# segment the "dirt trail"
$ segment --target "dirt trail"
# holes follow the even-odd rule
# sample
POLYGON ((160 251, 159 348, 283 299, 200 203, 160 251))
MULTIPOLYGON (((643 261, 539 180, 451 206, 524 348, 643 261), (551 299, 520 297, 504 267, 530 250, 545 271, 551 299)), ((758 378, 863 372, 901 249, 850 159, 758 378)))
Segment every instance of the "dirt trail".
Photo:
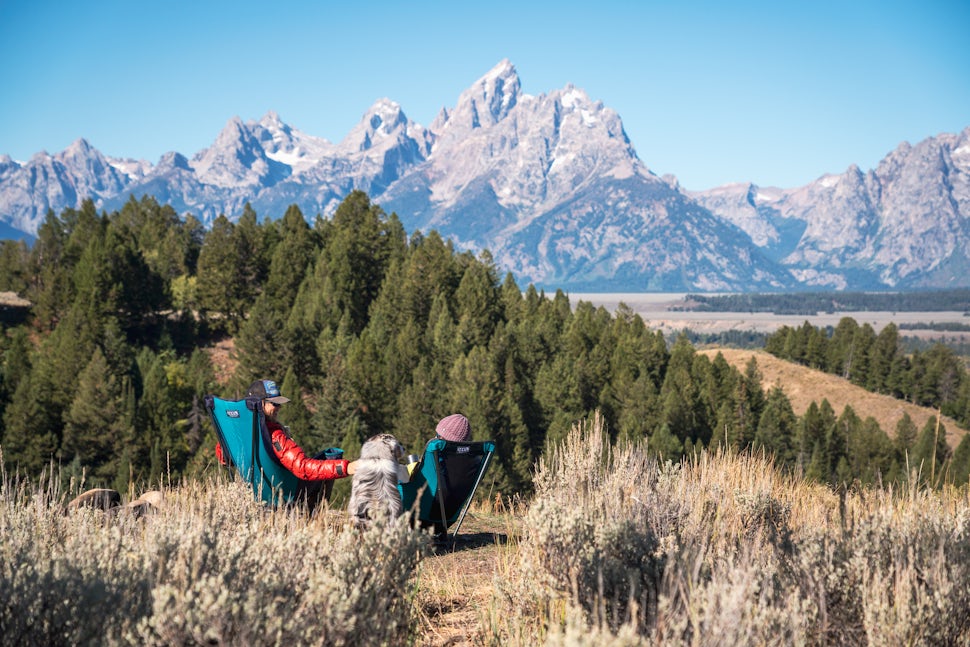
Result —
POLYGON ((421 647, 453 647, 482 644, 487 631, 487 620, 492 605, 495 579, 516 538, 517 532, 508 528, 510 516, 469 513, 463 523, 459 537, 453 546, 439 546, 433 556, 424 560, 420 568, 418 602, 423 616, 419 629, 417 644, 421 647))

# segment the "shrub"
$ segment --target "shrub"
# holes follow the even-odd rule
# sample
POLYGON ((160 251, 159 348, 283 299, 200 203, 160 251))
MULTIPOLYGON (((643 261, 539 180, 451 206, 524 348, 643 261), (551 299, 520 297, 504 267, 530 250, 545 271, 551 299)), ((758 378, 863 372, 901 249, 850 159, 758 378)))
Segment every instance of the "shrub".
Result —
POLYGON ((610 447, 599 417, 575 427, 559 447, 536 468, 536 489, 516 563, 497 605, 510 600, 535 612, 531 636, 524 636, 520 627, 502 626, 502 619, 516 614, 495 612, 491 634, 520 644, 581 645, 948 644, 970 643, 970 535, 970 507, 965 491, 866 489, 838 493, 781 475, 764 455, 728 453, 699 454, 681 464, 657 463, 640 446, 610 447))
POLYGON ((210 482, 179 487, 157 514, 137 519, 122 508, 114 513, 82 508, 65 514, 56 494, 5 480, 0 497, 0 628, 5 644, 146 644, 302 644, 307 645, 410 644, 415 616, 411 602, 414 570, 430 546, 428 537, 398 522, 360 532, 344 524, 345 515, 324 510, 312 519, 298 509, 269 510, 253 500, 251 492, 239 484, 210 482))

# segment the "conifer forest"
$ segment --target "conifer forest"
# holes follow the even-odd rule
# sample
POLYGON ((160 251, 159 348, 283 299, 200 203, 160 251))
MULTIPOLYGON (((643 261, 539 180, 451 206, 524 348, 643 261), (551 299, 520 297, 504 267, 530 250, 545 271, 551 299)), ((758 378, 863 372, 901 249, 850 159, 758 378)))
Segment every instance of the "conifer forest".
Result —
MULTIPOLYGON (((668 340, 623 306, 614 313, 502 277, 488 254, 461 251, 434 231, 409 233, 362 192, 353 192, 330 217, 309 222, 295 205, 282 214, 256 214, 247 204, 237 218, 218 217, 209 228, 150 197, 132 198, 118 211, 100 213, 92 202, 46 217, 33 244, 5 240, 0 247, 0 289, 28 300, 30 309, 3 308, 0 341, 0 444, 3 469, 33 478, 55 465, 65 477, 126 491, 131 485, 195 478, 214 468, 214 434, 202 403, 206 394, 240 398, 254 378, 275 379, 291 400, 280 416, 307 453, 337 445, 352 459, 370 434, 389 432, 416 453, 433 434, 437 419, 458 411, 470 418, 475 439, 497 441, 490 488, 507 495, 532 492, 533 467, 544 449, 562 441, 576 422, 599 412, 613 443, 640 442, 660 458, 675 460, 707 447, 764 450, 784 469, 810 480, 834 485, 901 482, 914 464, 941 483, 965 484, 970 474, 970 441, 949 448, 936 419, 919 429, 905 417, 896 429, 882 429, 871 419, 862 419, 849 407, 837 412, 824 399, 798 417, 781 388, 763 388, 755 362, 740 372, 718 356, 699 355, 685 334, 668 340), (210 351, 225 339, 233 342, 233 373, 221 376, 210 351)), ((895 325, 878 332, 847 318, 834 330, 784 328, 767 338, 764 349, 779 357, 839 375, 862 387, 928 407, 970 428, 970 385, 965 360, 943 345, 905 353, 895 325)))

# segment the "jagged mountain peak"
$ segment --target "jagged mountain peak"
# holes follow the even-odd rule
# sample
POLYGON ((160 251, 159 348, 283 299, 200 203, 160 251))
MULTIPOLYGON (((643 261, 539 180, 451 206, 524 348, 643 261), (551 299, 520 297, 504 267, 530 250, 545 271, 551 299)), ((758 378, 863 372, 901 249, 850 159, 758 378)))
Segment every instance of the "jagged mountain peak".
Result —
MULTIPOLYGON (((273 111, 269 111, 261 118, 255 122, 249 122, 248 126, 254 130, 261 130, 270 135, 272 140, 278 141, 287 141, 292 140, 294 133, 294 129, 282 120, 277 112, 273 111)), ((262 141, 266 137, 260 137, 257 133, 257 137, 262 141)))
POLYGON ((192 159, 190 163, 201 183, 219 187, 227 188, 243 185, 255 186, 261 183, 271 175, 271 165, 264 149, 250 128, 236 115, 229 119, 212 146, 197 153, 192 159))
POLYGON ((375 102, 365 114, 363 121, 366 121, 371 131, 376 134, 389 135, 400 126, 406 126, 408 120, 401 107, 398 103, 386 98, 381 98, 375 102))
POLYGON ((232 116, 220 132, 216 139, 212 148, 229 147, 237 145, 240 141, 252 136, 250 132, 243 121, 239 116, 232 116))
POLYGON ((480 84, 487 80, 506 79, 517 78, 517 72, 515 67, 508 58, 503 58, 491 69, 476 82, 480 84))
POLYGON ((412 129, 421 130, 420 126, 409 120, 398 103, 386 98, 381 98, 376 101, 364 114, 358 123, 339 144, 340 151, 346 154, 363 152, 375 147, 381 148, 403 136, 410 136, 412 129))
POLYGON ((450 118, 450 112, 446 107, 442 107, 438 114, 432 122, 429 128, 432 132, 437 133, 441 132, 450 118))
POLYGON ((78 138, 60 153, 56 157, 64 158, 73 157, 82 157, 94 155, 101 156, 101 152, 96 149, 84 138, 78 138))
POLYGON ((271 128, 289 132, 290 126, 283 122, 278 113, 273 110, 269 110, 258 122, 258 124, 266 128, 271 128))
POLYGON ((155 168, 155 173, 162 173, 173 170, 178 169, 186 171, 191 171, 191 167, 187 158, 179 152, 171 151, 163 154, 155 168))
POLYGON ((570 289, 651 290, 735 290, 817 286, 853 289, 966 285, 970 263, 970 128, 910 145, 904 142, 867 173, 852 164, 844 173, 824 175, 804 187, 780 189, 743 183, 701 192, 685 192, 672 174, 658 179, 640 159, 625 133, 620 115, 572 84, 536 95, 524 94, 515 66, 505 58, 460 94, 454 107, 443 107, 428 130, 408 119, 400 105, 387 98, 377 100, 338 146, 295 129, 270 110, 257 121, 230 118, 212 144, 189 160, 177 152, 164 155, 157 164, 105 157, 83 138, 57 154, 38 153, 27 164, 0 157, 0 218, 27 232, 34 231, 46 210, 75 207, 88 196, 104 209, 119 208, 130 194, 149 194, 208 223, 220 212, 234 219, 247 201, 264 217, 277 217, 295 203, 307 214, 330 215, 352 189, 362 189, 388 212, 396 212, 407 230, 436 228, 462 248, 488 250, 520 280, 570 289))
POLYGON ((333 145, 324 138, 308 135, 284 122, 275 111, 269 111, 257 122, 250 122, 249 126, 269 159, 289 167, 293 174, 299 174, 313 167, 332 152, 333 145))
POLYGON ((507 59, 503 60, 473 84, 459 96, 456 106, 447 119, 447 126, 465 129, 487 128, 503 120, 516 105, 522 94, 520 81, 514 66, 507 59))
POLYGON ((427 174, 431 180, 428 189, 436 210, 448 210, 463 204, 485 201, 494 204, 504 215, 492 224, 497 228, 522 226, 520 219, 556 206, 570 195, 605 179, 620 181, 636 177, 649 183, 659 182, 639 160, 623 129, 619 116, 600 102, 590 100, 586 92, 572 85, 538 96, 524 94, 514 66, 506 58, 460 95, 454 109, 443 109, 430 128, 436 136, 427 174))

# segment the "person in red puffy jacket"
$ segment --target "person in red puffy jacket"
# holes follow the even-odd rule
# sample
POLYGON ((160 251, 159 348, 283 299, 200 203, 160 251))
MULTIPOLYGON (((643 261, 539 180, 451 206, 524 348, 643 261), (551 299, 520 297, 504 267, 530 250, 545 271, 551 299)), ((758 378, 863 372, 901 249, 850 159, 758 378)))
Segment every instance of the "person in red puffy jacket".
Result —
MULTIPOLYGON (((306 456, 303 450, 289 435, 286 428, 278 422, 276 417, 282 404, 289 402, 288 398, 282 396, 275 382, 271 380, 258 380, 249 387, 247 395, 261 398, 266 425, 271 435, 271 442, 273 449, 283 466, 298 478, 305 481, 325 481, 338 479, 354 474, 356 461, 352 462, 344 459, 326 459, 306 456)), ((216 442, 216 456, 221 464, 227 465, 220 442, 216 442)))

